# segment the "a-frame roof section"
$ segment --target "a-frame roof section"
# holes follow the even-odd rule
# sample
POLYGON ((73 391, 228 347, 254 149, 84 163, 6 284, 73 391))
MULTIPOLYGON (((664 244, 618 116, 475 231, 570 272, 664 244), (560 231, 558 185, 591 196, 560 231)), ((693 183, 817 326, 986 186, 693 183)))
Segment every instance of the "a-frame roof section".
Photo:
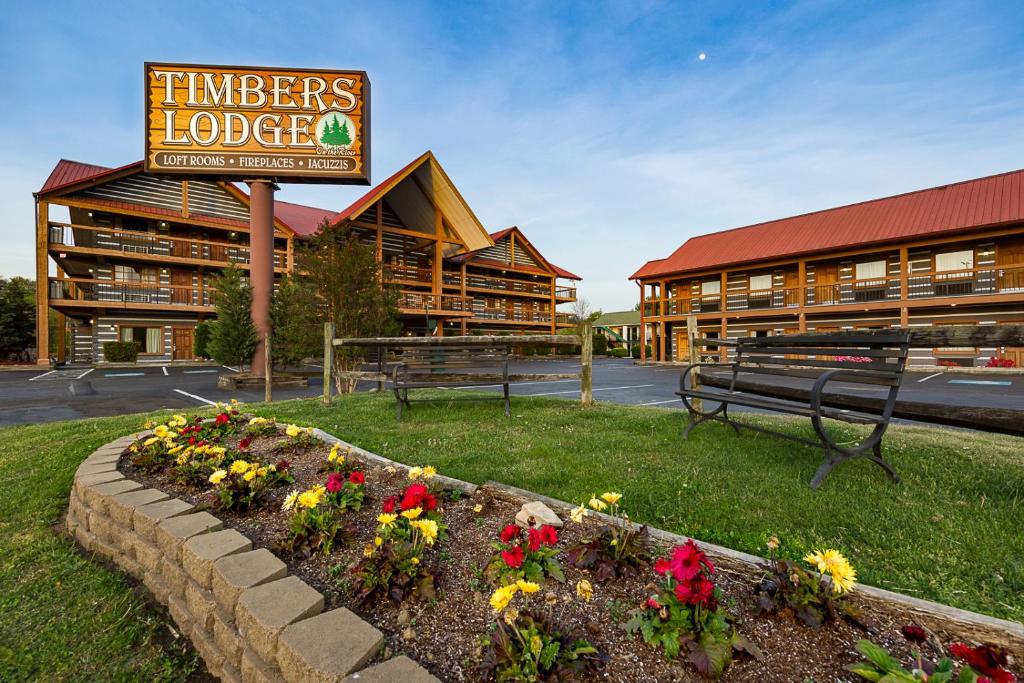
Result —
POLYGON ((372 207, 375 202, 386 197, 388 205, 399 217, 403 223, 413 229, 434 233, 434 207, 439 208, 443 217, 470 251, 493 245, 488 233, 430 150, 423 154, 362 196, 347 208, 335 216, 334 224, 355 219, 372 207))
MULTIPOLYGON (((250 198, 246 192, 230 182, 195 180, 190 182, 189 212, 186 216, 181 209, 179 181, 164 177, 145 174, 142 160, 114 168, 61 159, 35 196, 41 199, 73 198, 98 206, 107 207, 112 211, 125 210, 158 218, 184 222, 201 222, 224 225, 248 231, 249 227, 248 212, 250 198), (116 188, 116 184, 131 184, 135 176, 148 187, 124 187, 106 196, 99 188, 104 186, 116 188), (164 183, 171 192, 160 201, 154 201, 147 191, 155 188, 164 183), (135 200, 134 196, 151 198, 135 200)), ((303 223, 299 228, 294 228, 275 211, 275 228, 281 235, 294 234, 301 236, 312 231, 304 229, 311 211, 324 215, 331 215, 327 210, 304 207, 308 212, 284 211, 285 216, 303 223)))

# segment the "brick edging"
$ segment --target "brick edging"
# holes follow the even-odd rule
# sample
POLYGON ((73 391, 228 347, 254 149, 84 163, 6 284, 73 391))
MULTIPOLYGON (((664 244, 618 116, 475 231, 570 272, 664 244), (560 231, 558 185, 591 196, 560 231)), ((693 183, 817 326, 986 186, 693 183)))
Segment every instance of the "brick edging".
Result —
POLYGON ((142 434, 132 434, 108 443, 91 454, 76 470, 66 520, 67 530, 84 549, 108 559, 141 582, 166 607, 180 632, 189 637, 211 673, 223 681, 253 683, 290 682, 431 683, 439 680, 404 655, 367 668, 365 664, 379 652, 384 641, 382 632, 343 607, 324 612, 325 597, 296 576, 288 575, 286 564, 266 549, 253 550, 252 541, 207 512, 195 512, 193 505, 125 477, 116 467, 123 451, 142 434))

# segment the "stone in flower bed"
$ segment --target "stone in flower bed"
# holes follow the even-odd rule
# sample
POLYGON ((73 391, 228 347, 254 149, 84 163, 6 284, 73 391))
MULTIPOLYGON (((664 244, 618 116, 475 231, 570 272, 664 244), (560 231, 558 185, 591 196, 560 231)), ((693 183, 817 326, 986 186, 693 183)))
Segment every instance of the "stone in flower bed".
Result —
MULTIPOLYGON (((786 561, 798 576, 792 591, 777 582, 774 594, 765 593, 762 574, 740 564, 712 563, 697 543, 668 546, 654 542, 642 529, 630 528, 624 512, 630 493, 600 492, 574 510, 561 530, 541 525, 529 532, 514 525, 524 500, 485 486, 470 494, 443 488, 431 467, 405 468, 361 459, 341 446, 324 444, 303 426, 278 427, 270 420, 244 417, 239 406, 225 406, 211 422, 180 415, 134 446, 121 466, 127 476, 205 509, 253 541, 254 548, 274 549, 291 572, 326 596, 325 612, 347 607, 383 633, 382 660, 408 655, 444 681, 524 680, 693 681, 718 674, 731 681, 853 680, 868 673, 860 652, 878 653, 861 642, 869 639, 888 652, 884 666, 910 666, 919 655, 934 662, 942 657, 937 644, 970 640, 971 633, 935 631, 918 643, 900 633, 914 618, 898 609, 858 602, 852 565, 835 550, 786 561), (816 596, 818 607, 857 606, 858 619, 823 619, 815 629, 793 616, 807 595, 816 596), (237 477, 229 502, 223 495, 224 481, 237 477), (611 522, 596 512, 614 513, 611 522)), ((950 668, 958 673, 971 663, 995 681, 1011 663, 994 650, 968 651, 966 644, 950 668)))

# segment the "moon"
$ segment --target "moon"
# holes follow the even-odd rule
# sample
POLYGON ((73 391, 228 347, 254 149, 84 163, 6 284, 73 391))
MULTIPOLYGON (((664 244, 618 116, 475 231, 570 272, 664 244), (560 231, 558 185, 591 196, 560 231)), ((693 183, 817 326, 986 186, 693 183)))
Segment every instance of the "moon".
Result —
POLYGON ((702 52, 700 54, 699 52, 698 59, 700 61, 705 61, 706 59, 706 53, 702 52))

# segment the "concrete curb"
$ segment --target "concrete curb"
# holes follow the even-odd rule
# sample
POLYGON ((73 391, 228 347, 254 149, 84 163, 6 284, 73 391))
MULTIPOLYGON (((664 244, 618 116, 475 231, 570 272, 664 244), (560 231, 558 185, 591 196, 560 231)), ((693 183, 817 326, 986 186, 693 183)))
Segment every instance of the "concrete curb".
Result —
POLYGON ((367 668, 366 663, 378 655, 383 636, 380 631, 343 607, 324 612, 325 597, 296 576, 287 575, 287 567, 267 550, 253 550, 251 541, 206 512, 195 512, 191 504, 123 477, 116 469, 119 454, 143 434, 131 434, 100 447, 83 462, 75 476, 66 517, 66 529, 84 549, 106 558, 143 583, 167 609, 181 632, 188 636, 213 675, 226 682, 335 682, 355 678, 383 683, 440 682, 408 657, 399 657, 367 668), (330 633, 324 633, 323 624, 331 625, 330 633))

